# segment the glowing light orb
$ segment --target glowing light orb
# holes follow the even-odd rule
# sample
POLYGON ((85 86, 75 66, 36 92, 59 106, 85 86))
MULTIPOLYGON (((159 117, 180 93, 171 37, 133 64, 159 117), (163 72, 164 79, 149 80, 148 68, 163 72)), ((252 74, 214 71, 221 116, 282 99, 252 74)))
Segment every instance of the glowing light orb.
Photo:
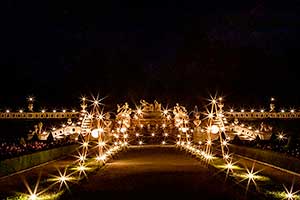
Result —
POLYGON ((219 127, 216 125, 212 125, 210 129, 211 133, 216 134, 219 132, 219 127))
POLYGON ((250 179, 254 179, 254 174, 250 172, 247 174, 248 179, 249 178, 250 179))
POLYGON ((229 162, 226 166, 226 168, 231 169, 233 168, 233 165, 230 163, 229 162))
POLYGON ((123 133, 126 132, 127 128, 125 127, 123 127, 119 130, 123 133))
POLYGON ((99 130, 97 129, 93 129, 91 133, 91 136, 94 138, 98 138, 99 136, 99 130))

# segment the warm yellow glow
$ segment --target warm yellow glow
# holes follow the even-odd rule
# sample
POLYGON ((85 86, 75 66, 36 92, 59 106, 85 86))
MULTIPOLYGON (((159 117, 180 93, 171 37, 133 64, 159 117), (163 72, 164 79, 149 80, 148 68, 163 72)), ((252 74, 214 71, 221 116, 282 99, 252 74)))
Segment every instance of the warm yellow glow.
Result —
POLYGON ((165 133, 164 136, 167 137, 168 135, 168 133, 165 133))
POLYGON ((294 180, 291 186, 290 190, 287 189, 285 185, 283 185, 285 190, 285 198, 288 200, 300 199, 299 198, 299 196, 295 195, 300 192, 300 190, 293 192, 294 182, 294 180))
POLYGON ((99 141, 98 144, 99 147, 103 147, 107 144, 103 141, 99 141))
POLYGON ((82 165, 81 164, 78 168, 79 171, 83 171, 86 170, 86 167, 82 165))
POLYGON ((98 99, 97 101, 96 99, 93 103, 94 105, 98 105, 99 103, 98 99))
POLYGON ((244 109, 242 109, 241 112, 244 112, 244 109))
POLYGON ((234 112, 234 110, 232 109, 230 109, 230 112, 234 112))
POLYGON ((80 161, 84 161, 85 160, 85 156, 80 156, 79 159, 80 161))
POLYGON ((223 146, 225 146, 229 143, 225 140, 223 140, 222 143, 223 146))
POLYGON ((250 172, 247 174, 248 179, 249 178, 250 179, 254 179, 254 174, 250 172))
POLYGON ((224 154, 223 158, 226 160, 229 160, 230 159, 230 155, 228 154, 224 154))
POLYGON ((254 112, 254 109, 251 109, 251 112, 254 112))
POLYGON ((211 145, 212 144, 211 140, 209 140, 205 143, 208 145, 211 145))
POLYGON ((182 127, 181 129, 183 133, 187 132, 188 130, 188 128, 186 127, 182 127))
POLYGON ((37 199, 37 195, 36 194, 32 194, 29 196, 29 200, 36 200, 37 199))
POLYGON ((127 128, 125 127, 123 127, 119 130, 123 133, 126 132, 127 128))
POLYGON ((84 147, 88 147, 88 142, 85 142, 81 145, 84 147))
POLYGON ((282 141, 283 140, 287 139, 285 134, 282 132, 278 133, 277 136, 278 140, 282 141))
POLYGON ((96 158, 97 161, 101 161, 104 162, 107 158, 107 157, 104 153, 101 157, 99 154, 96 158))
POLYGON ((227 163, 226 166, 226 168, 230 169, 234 168, 233 167, 232 163, 227 163))
POLYGON ((151 136, 155 136, 154 132, 153 134, 152 132, 151 136))

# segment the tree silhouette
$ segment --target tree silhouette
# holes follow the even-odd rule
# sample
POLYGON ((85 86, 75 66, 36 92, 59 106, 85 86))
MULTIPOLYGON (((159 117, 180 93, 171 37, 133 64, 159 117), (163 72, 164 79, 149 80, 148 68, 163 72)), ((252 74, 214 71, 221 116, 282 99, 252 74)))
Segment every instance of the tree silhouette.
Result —
POLYGON ((32 137, 31 141, 39 141, 39 139, 37 133, 34 133, 33 137, 32 137))
POLYGON ((241 140, 238 135, 235 135, 234 139, 232 141, 233 144, 241 144, 241 140))
POLYGON ((49 143, 53 142, 54 140, 53 134, 50 132, 48 136, 46 141, 49 143))

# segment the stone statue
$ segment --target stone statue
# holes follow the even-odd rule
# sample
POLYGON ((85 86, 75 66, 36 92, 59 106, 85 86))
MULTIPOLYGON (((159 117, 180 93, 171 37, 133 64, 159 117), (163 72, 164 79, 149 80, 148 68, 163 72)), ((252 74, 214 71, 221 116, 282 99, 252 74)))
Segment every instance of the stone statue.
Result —
POLYGON ((151 104, 144 100, 141 100, 140 102, 142 106, 142 110, 145 111, 153 111, 154 109, 153 104, 151 104))
POLYGON ((117 105, 118 109, 117 110, 118 114, 119 112, 123 112, 129 109, 129 106, 127 102, 125 102, 125 104, 121 107, 118 103, 117 105))
POLYGON ((72 124, 72 119, 70 118, 68 118, 67 123, 69 126, 72 124))
POLYGON ((176 105, 173 110, 173 114, 175 115, 179 113, 187 113, 186 108, 182 106, 180 106, 177 102, 176 105))
POLYGON ((200 116, 201 115, 197 112, 198 113, 195 113, 194 117, 195 115, 195 120, 194 118, 193 122, 196 127, 199 127, 201 123, 200 116))
POLYGON ((83 103, 81 105, 82 110, 85 110, 87 106, 87 104, 83 103))
POLYGON ((157 111, 161 111, 161 104, 159 104, 155 99, 154 104, 154 110, 157 111))
POLYGON ((43 124, 42 122, 39 122, 38 127, 38 134, 41 134, 42 130, 43 124))
POLYGON ((272 129, 272 126, 264 124, 265 123, 261 122, 260 127, 260 131, 267 131, 265 132, 270 131, 272 131, 273 127, 272 129))
POLYGON ((28 110, 31 112, 33 112, 33 103, 31 101, 28 105, 28 110))
POLYGON ((275 108, 275 104, 271 103, 270 106, 270 112, 274 112, 275 108))

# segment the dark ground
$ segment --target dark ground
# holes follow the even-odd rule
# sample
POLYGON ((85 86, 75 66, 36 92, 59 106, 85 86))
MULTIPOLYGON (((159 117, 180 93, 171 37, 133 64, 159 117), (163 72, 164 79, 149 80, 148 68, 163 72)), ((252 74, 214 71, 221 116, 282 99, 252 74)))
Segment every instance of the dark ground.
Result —
POLYGON ((119 158, 106 165, 103 169, 92 175, 86 180, 79 185, 76 185, 71 189, 72 193, 66 193, 62 199, 115 199, 119 198, 124 199, 142 199, 146 198, 155 199, 189 199, 193 198, 202 199, 245 199, 244 191, 236 185, 232 183, 224 182, 224 177, 219 177, 204 164, 196 159, 187 156, 182 152, 172 147, 145 147, 142 149, 138 148, 130 148, 127 152, 121 154, 119 158))

